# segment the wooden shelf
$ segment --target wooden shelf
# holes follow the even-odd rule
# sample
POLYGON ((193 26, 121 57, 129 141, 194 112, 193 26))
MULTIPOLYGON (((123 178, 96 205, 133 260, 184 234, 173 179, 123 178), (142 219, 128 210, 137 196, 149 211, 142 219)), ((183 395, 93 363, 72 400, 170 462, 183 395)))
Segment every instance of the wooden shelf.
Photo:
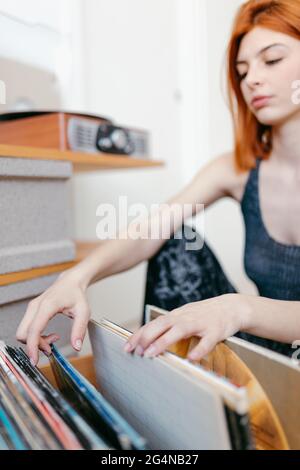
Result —
POLYGON ((72 163, 75 172, 89 172, 99 170, 126 169, 162 167, 165 164, 161 161, 157 161, 119 155, 110 155, 101 153, 95 154, 67 151, 61 151, 54 149, 28 147, 22 146, 6 145, 0 144, 0 157, 21 158, 25 158, 43 160, 51 160, 68 161, 72 163))
POLYGON ((35 268, 28 270, 5 274, 0 274, 0 286, 3 286, 29 280, 62 272, 74 266, 84 258, 92 251, 103 242, 99 241, 93 242, 81 241, 76 241, 76 249, 77 253, 75 261, 58 264, 35 268))

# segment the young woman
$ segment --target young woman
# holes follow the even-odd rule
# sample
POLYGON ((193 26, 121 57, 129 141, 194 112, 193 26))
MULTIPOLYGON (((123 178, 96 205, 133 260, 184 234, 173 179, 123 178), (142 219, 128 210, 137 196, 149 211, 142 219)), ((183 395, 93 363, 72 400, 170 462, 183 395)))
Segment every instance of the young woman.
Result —
MULTIPOLYGON (((205 244, 200 257, 204 264, 216 269, 219 273, 211 278, 210 286, 221 279, 223 287, 208 299, 200 295, 196 301, 178 302, 170 313, 141 327, 132 335, 124 350, 151 357, 159 354, 175 341, 193 336, 199 337, 199 342, 189 356, 191 360, 198 360, 212 350, 217 343, 237 333, 251 335, 284 345, 300 340, 300 102, 297 88, 300 77, 300 0, 250 0, 241 6, 236 17, 228 49, 228 80, 230 100, 235 132, 234 150, 217 158, 198 172, 188 186, 152 216, 151 224, 165 225, 171 211, 176 222, 169 231, 169 244, 174 240, 173 235, 185 221, 174 208, 179 204, 203 204, 207 207, 223 197, 231 197, 240 203, 246 226, 245 270, 258 287, 259 296, 248 296, 236 292, 226 280, 216 259, 205 244)), ((42 333, 50 319, 58 313, 63 313, 74 319, 71 335, 71 343, 76 350, 80 350, 90 315, 85 292, 90 284, 131 268, 143 261, 154 259, 166 242, 162 239, 135 239, 129 238, 105 241, 90 255, 75 267, 61 274, 55 283, 39 297, 31 301, 17 332, 17 338, 26 344, 32 363, 38 363, 38 347, 49 352, 49 344, 59 338, 55 333, 43 338, 42 333)), ((209 271, 203 268, 203 286, 209 271)), ((144 220, 145 231, 149 220, 144 220)), ((130 224, 127 233, 134 227, 130 224)))

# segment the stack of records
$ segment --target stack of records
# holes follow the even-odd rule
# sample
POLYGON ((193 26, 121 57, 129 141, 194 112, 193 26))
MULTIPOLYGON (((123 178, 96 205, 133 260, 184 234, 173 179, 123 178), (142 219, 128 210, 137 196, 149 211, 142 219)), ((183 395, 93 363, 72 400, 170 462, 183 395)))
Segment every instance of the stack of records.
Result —
POLYGON ((20 348, 12 348, 0 341, 0 450, 58 450, 107 449, 142 450, 146 448, 145 440, 141 437, 84 377, 80 375, 64 357, 52 346, 51 364, 61 391, 57 391, 37 368, 32 366, 26 353, 20 348))
MULTIPOLYGON (((88 376, 94 364, 96 374, 90 374, 92 381, 95 377, 101 393, 84 377, 73 366, 53 345, 50 359, 51 371, 55 378, 58 389, 54 388, 40 370, 32 366, 26 353, 20 348, 12 348, 0 341, 0 449, 31 449, 144 450, 148 449, 155 450, 276 450, 299 449, 300 441, 298 394, 300 383, 300 367, 291 360, 273 352, 236 338, 231 338, 220 344, 208 355, 200 361, 190 362, 185 358, 200 338, 187 338, 171 346, 167 351, 155 358, 146 358, 134 353, 126 354, 123 349, 131 335, 129 331, 103 318, 100 322, 93 320, 89 321, 89 333, 93 355, 81 363, 74 361, 88 376)), ((151 321, 168 312, 153 306, 147 306, 146 320, 151 321)), ((43 371, 50 377, 49 367, 43 371)))

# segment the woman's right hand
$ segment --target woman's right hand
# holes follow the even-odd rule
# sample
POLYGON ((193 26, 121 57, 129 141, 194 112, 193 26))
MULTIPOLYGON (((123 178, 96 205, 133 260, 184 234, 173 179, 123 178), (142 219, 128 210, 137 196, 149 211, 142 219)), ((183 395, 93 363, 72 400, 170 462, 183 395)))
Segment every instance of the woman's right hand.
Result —
POLYGON ((80 351, 82 346, 90 316, 90 311, 86 295, 87 286, 80 281, 77 271, 71 269, 61 273, 53 285, 42 294, 30 302, 23 318, 17 330, 16 336, 19 341, 27 345, 27 352, 31 361, 35 365, 38 363, 39 349, 43 350, 46 354, 51 354, 50 344, 53 343, 59 339, 59 335, 55 332, 43 337, 42 334, 48 323, 55 315, 60 313, 65 315, 74 320, 71 332, 71 344, 76 351, 80 351))

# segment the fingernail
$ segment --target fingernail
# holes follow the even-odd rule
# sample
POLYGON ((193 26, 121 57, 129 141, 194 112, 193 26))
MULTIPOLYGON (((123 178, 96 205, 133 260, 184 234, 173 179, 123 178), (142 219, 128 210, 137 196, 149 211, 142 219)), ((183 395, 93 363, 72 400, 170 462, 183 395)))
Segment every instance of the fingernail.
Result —
POLYGON ((197 360, 197 354, 193 353, 192 353, 188 355, 188 359, 193 360, 197 360))
POLYGON ((80 351, 82 347, 82 342, 79 338, 77 341, 76 339, 75 346, 76 350, 80 351))
POLYGON ((137 346, 135 351, 138 356, 143 356, 144 352, 144 349, 139 345, 137 346))
POLYGON ((151 346, 145 351, 144 356, 144 357, 149 358, 154 357, 156 354, 156 348, 153 346, 151 346))
POLYGON ((35 367, 36 364, 33 358, 30 358, 30 362, 33 367, 35 367))
POLYGON ((133 350, 133 346, 129 343, 126 343, 124 347, 124 352, 128 353, 132 351, 133 350))

